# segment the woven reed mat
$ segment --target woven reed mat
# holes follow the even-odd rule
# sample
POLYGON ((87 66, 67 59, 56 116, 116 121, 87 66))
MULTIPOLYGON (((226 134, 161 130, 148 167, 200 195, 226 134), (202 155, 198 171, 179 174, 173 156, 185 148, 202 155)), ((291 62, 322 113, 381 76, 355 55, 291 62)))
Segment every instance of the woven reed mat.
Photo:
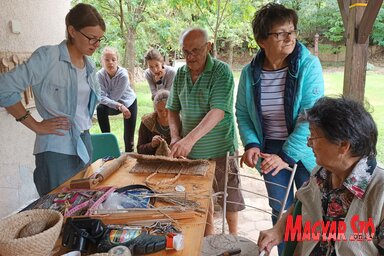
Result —
POLYGON ((181 159, 162 156, 146 155, 130 153, 127 157, 136 158, 136 163, 129 172, 136 173, 155 173, 153 172, 172 174, 178 174, 179 172, 182 174, 196 175, 205 176, 209 165, 209 160, 199 160, 181 159))

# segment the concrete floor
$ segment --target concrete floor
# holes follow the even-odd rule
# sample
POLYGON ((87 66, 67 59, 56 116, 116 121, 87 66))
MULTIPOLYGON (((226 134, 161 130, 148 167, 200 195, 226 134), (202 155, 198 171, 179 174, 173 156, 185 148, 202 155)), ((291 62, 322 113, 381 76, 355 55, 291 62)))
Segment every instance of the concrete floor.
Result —
MULTIPOLYGON (((239 218, 238 235, 246 238, 256 243, 258 239, 259 233, 262 230, 268 229, 272 227, 271 215, 261 211, 248 207, 239 213, 239 218)), ((265 211, 271 212, 271 209, 268 204, 268 199, 263 197, 245 192, 243 192, 243 196, 246 204, 258 207, 265 211)), ((263 181, 257 181, 247 178, 241 177, 241 184, 244 189, 250 190, 260 194, 267 195, 266 189, 263 181)), ((222 233, 222 211, 220 210, 215 212, 215 229, 217 234, 222 233)), ((248 169, 241 169, 241 173, 242 173, 259 178, 261 177, 256 170, 252 170, 247 168, 248 169)), ((278 256, 277 250, 275 246, 272 251, 271 256, 278 256)), ((225 233, 228 234, 228 228, 225 224, 225 233)))

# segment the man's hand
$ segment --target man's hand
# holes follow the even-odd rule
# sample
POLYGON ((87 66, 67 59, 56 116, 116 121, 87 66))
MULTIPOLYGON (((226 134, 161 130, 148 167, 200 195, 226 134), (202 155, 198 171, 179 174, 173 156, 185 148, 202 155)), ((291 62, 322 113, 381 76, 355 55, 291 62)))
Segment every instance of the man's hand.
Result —
POLYGON ((180 137, 176 136, 178 137, 173 137, 171 138, 171 142, 169 146, 171 147, 169 148, 172 148, 174 144, 178 142, 180 139, 181 141, 181 137, 180 137))
POLYGON ((189 154, 195 142, 192 141, 187 137, 184 138, 179 140, 173 144, 171 144, 171 157, 187 157, 189 154))
POLYGON ((279 171, 288 167, 289 167, 288 163, 284 162, 278 155, 274 154, 261 153, 260 156, 264 159, 261 164, 261 171, 265 174, 266 174, 273 170, 272 176, 275 176, 279 171))
POLYGON ((254 147, 245 151, 245 152, 241 158, 240 163, 241 167, 243 167, 243 163, 244 163, 248 166, 252 168, 257 164, 258 159, 260 156, 260 149, 256 147, 254 147))

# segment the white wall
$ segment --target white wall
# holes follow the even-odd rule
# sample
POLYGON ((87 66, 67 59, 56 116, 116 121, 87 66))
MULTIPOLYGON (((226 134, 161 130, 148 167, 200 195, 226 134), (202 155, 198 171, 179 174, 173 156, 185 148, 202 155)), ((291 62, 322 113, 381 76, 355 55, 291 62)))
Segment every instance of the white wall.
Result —
MULTIPOLYGON (((70 8, 70 0, 0 0, 0 59, 12 55, 17 55, 21 56, 25 53, 31 53, 41 45, 56 44, 60 43, 65 37, 65 16, 70 8), (10 20, 16 25, 16 29, 20 33, 12 33, 10 26, 10 20)), ((6 112, 5 109, 0 107, 0 218, 5 216, 17 210, 24 205, 38 196, 33 182, 34 158, 32 154, 35 136, 33 132, 15 121, 13 117, 6 112)), ((39 118, 33 105, 29 107, 34 117, 39 118)))
POLYGON ((65 36, 65 16, 70 8, 70 0, 0 0, 0 51, 17 52, 33 52, 38 46, 52 44, 56 44, 62 41, 65 36), (13 21, 13 24, 20 25, 18 26, 20 33, 18 34, 12 33, 10 26, 10 21, 13 21))

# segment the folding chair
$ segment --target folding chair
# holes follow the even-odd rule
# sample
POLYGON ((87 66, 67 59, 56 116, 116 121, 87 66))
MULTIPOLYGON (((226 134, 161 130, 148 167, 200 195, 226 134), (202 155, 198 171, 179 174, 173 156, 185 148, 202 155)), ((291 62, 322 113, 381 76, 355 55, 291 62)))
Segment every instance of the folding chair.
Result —
POLYGON ((91 140, 93 148, 92 161, 93 162, 101 158, 109 156, 111 157, 115 157, 116 158, 120 156, 120 151, 117 139, 115 135, 111 133, 103 133, 99 134, 91 134, 91 140))
POLYGON ((244 203, 243 205, 254 209, 260 211, 265 212, 280 219, 284 211, 288 198, 290 190, 292 186, 297 167, 296 163, 293 168, 289 167, 285 168, 291 171, 291 175, 288 184, 288 186, 284 186, 273 182, 266 181, 262 179, 248 175, 239 173, 234 173, 230 172, 229 167, 229 163, 230 159, 235 159, 237 160, 242 157, 238 155, 230 156, 228 151, 226 156, 225 179, 225 185, 223 194, 224 198, 223 209, 223 216, 222 233, 224 233, 225 227, 226 211, 227 203, 238 204, 243 204, 236 202, 227 200, 227 193, 228 189, 236 189, 242 191, 275 201, 281 205, 281 209, 277 217, 271 212, 269 212, 256 206, 250 205, 244 203), (239 188, 228 186, 228 179, 229 175, 237 175, 241 180, 241 176, 242 177, 271 184, 275 186, 284 188, 286 191, 283 201, 281 201, 275 198, 270 197, 266 195, 243 188, 239 188))
POLYGON ((276 183, 268 182, 274 185, 285 188, 287 192, 285 194, 283 201, 268 197, 268 195, 263 194, 243 188, 239 188, 228 186, 229 175, 236 175, 240 178, 246 178, 264 183, 267 182, 262 179, 245 174, 239 173, 232 173, 229 169, 229 161, 233 159, 237 160, 242 157, 237 155, 231 157, 228 152, 226 156, 225 177, 225 184, 224 191, 222 192, 215 193, 216 196, 224 196, 223 201, 222 233, 205 237, 203 241, 203 245, 201 255, 205 256, 218 255, 227 255, 224 253, 233 253, 241 250, 241 255, 255 255, 258 248, 255 242, 244 237, 231 235, 232 234, 225 234, 226 213, 227 207, 227 203, 239 204, 251 208, 273 215, 274 214, 258 207, 244 203, 244 204, 228 200, 227 198, 227 194, 228 189, 236 189, 265 198, 269 198, 279 203, 282 209, 276 217, 279 218, 282 216, 288 198, 289 192, 292 186, 294 176, 297 168, 296 164, 293 168, 286 168, 292 171, 288 186, 286 187, 276 183))

